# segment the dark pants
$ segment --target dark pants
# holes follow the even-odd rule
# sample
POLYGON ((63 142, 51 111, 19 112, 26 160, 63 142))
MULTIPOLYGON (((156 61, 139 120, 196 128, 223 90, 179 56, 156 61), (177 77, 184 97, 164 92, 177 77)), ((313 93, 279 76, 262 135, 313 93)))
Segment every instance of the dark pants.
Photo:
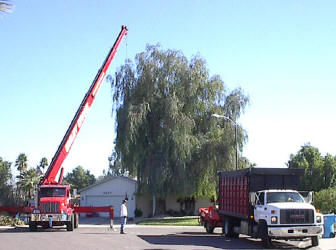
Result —
POLYGON ((124 232, 124 228, 126 224, 127 218, 126 216, 122 217, 121 218, 121 223, 120 232, 123 233, 124 232))

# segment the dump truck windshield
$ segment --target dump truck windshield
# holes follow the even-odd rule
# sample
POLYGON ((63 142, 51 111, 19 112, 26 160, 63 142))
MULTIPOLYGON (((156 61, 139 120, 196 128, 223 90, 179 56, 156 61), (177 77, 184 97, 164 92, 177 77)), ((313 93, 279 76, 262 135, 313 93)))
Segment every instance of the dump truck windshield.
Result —
POLYGON ((60 188, 52 187, 54 188, 49 187, 51 188, 41 188, 40 191, 40 195, 41 199, 43 197, 64 197, 66 193, 65 188, 60 188))
POLYGON ((298 193, 294 192, 268 192, 267 195, 267 203, 271 203, 290 202, 296 202, 303 203, 304 201, 303 199, 298 193))

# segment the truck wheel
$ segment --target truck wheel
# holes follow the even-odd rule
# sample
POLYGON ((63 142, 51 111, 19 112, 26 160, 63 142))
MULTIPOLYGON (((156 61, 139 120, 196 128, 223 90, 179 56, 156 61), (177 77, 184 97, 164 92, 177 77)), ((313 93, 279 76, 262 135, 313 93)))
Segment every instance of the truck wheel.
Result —
POLYGON ((229 219, 227 218, 225 218, 223 230, 226 237, 231 237, 231 232, 229 219))
POLYGON ((226 217, 224 221, 223 233, 224 233, 226 237, 234 238, 238 238, 239 236, 239 234, 235 232, 234 231, 234 223, 232 219, 228 217, 226 217))
POLYGON ((67 230, 68 231, 73 231, 74 227, 74 214, 71 214, 71 218, 69 222, 66 222, 67 230))
POLYGON ((312 246, 318 246, 319 244, 319 240, 318 236, 314 236, 312 237, 311 238, 312 246))
POLYGON ((49 222, 47 225, 47 223, 43 223, 42 226, 43 229, 47 229, 51 227, 49 227, 49 222))
POLYGON ((75 213, 74 218, 74 228, 78 228, 79 222, 79 214, 77 213, 75 213))
POLYGON ((37 230, 37 226, 36 222, 34 222, 30 221, 29 224, 29 231, 32 232, 36 232, 37 230))
POLYGON ((205 225, 206 231, 208 234, 212 234, 214 232, 214 228, 211 224, 210 222, 206 222, 205 225))
POLYGON ((265 222, 261 222, 259 225, 259 235, 262 241, 264 247, 266 248, 270 248, 272 247, 272 243, 270 237, 268 235, 268 228, 266 223, 265 222))

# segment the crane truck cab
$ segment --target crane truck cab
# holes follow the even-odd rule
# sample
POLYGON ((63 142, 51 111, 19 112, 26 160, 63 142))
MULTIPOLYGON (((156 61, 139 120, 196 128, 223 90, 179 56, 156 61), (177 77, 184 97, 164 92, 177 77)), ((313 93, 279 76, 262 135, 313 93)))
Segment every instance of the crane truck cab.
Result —
POLYGON ((73 231, 73 229, 78 227, 78 214, 75 214, 70 202, 71 198, 70 191, 70 187, 67 185, 53 184, 55 185, 43 185, 39 186, 37 203, 30 217, 29 227, 30 231, 36 231, 38 224, 44 228, 50 228, 54 226, 61 226, 66 225, 67 231, 73 231))

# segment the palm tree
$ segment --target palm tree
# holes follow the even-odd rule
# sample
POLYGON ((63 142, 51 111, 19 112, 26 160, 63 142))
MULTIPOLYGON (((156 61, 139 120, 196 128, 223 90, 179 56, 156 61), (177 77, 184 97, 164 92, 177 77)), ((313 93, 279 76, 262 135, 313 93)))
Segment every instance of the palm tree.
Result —
POLYGON ((26 171, 28 167, 27 157, 24 153, 20 153, 18 157, 15 162, 15 167, 16 167, 20 174, 18 177, 22 176, 22 174, 26 171))
POLYGON ((7 12, 7 13, 12 11, 13 9, 13 4, 12 4, 7 0, 0 0, 0 12, 7 12))
POLYGON ((17 199, 17 203, 21 203, 21 201, 25 199, 23 191, 21 187, 22 185, 21 181, 22 181, 24 177, 24 173, 25 173, 28 167, 28 164, 27 157, 24 153, 20 153, 18 157, 15 162, 15 166, 19 172, 19 174, 17 177, 18 179, 16 193, 17 199))
POLYGON ((46 157, 43 157, 41 160, 39 165, 38 168, 39 169, 41 170, 41 168, 43 173, 45 168, 47 165, 48 167, 48 161, 46 157))
POLYGON ((23 173, 22 176, 22 177, 18 183, 20 188, 23 192, 23 196, 26 198, 31 199, 33 198, 33 194, 35 186, 39 183, 41 175, 39 174, 38 173, 36 169, 32 168, 23 173))

